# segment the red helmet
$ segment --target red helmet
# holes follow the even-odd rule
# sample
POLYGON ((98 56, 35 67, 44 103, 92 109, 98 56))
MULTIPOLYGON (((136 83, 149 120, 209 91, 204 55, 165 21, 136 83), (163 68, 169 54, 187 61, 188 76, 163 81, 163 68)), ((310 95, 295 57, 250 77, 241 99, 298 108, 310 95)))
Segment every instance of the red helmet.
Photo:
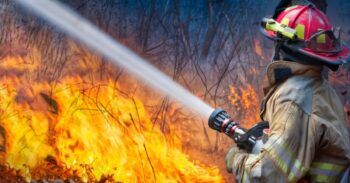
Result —
MULTIPOLYGON (((298 5, 289 7, 280 13, 275 21, 296 31, 296 40, 289 40, 284 46, 303 55, 307 56, 311 58, 329 65, 340 65, 349 61, 350 61, 350 48, 337 37, 334 35, 333 28, 327 16, 322 12, 316 8, 313 4, 311 4, 304 6, 298 5)), ((264 28, 262 30, 264 35, 270 38, 275 40, 279 37, 277 32, 271 31, 264 28)))

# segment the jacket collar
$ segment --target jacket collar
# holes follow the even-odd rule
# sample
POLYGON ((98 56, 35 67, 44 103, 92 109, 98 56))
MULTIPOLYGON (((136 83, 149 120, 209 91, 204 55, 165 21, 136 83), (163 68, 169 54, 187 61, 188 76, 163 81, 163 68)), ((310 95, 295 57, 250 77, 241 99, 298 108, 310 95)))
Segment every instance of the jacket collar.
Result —
POLYGON ((268 66, 267 71, 267 78, 270 86, 274 85, 285 80, 286 79, 294 75, 303 75, 311 77, 322 77, 322 73, 323 67, 320 65, 307 65, 294 62, 286 61, 274 61, 268 66))
POLYGON ((300 64, 295 62, 285 61, 274 61, 268 66, 267 71, 267 77, 269 84, 268 86, 264 88, 264 92, 265 96, 263 100, 262 101, 260 109, 260 116, 264 121, 264 115, 266 108, 266 104, 269 99, 274 92, 278 88, 279 84, 286 80, 288 78, 294 75, 302 75, 310 77, 322 77, 322 74, 323 66, 317 65, 310 65, 300 64))

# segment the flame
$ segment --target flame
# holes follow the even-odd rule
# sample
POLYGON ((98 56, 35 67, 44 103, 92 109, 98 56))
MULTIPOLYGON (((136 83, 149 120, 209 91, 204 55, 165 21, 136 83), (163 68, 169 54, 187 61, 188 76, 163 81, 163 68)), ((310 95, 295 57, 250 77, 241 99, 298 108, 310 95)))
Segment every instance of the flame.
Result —
MULTIPOLYGON (((34 48, 29 51, 29 56, 8 55, 2 58, 0 65, 0 70, 9 74, 0 77, 0 127, 4 129, 0 136, 4 144, 4 152, 0 154, 0 164, 16 171, 28 181, 45 177, 49 180, 60 179, 66 180, 70 179, 80 182, 95 182, 99 181, 116 182, 224 182, 217 168, 204 165, 197 161, 193 162, 182 150, 182 144, 174 129, 166 133, 161 131, 160 127, 152 122, 141 100, 136 97, 126 96, 116 90, 120 85, 110 79, 89 81, 78 74, 71 74, 64 77, 54 84, 35 79, 36 72, 42 64, 40 53, 34 48)), ((91 55, 86 54, 76 65, 82 66, 81 61, 91 59, 91 55)), ((80 70, 95 68, 84 68, 80 70)))
POLYGON ((244 126, 251 126, 253 125, 260 120, 259 110, 259 102, 257 93, 255 91, 254 87, 248 84, 244 86, 239 88, 238 88, 231 86, 230 87, 230 94, 228 95, 228 99, 233 106, 235 110, 236 116, 239 116, 240 120, 244 126))
POLYGON ((262 47, 261 49, 261 44, 259 40, 258 39, 254 39, 255 53, 259 56, 263 58, 264 57, 262 47))

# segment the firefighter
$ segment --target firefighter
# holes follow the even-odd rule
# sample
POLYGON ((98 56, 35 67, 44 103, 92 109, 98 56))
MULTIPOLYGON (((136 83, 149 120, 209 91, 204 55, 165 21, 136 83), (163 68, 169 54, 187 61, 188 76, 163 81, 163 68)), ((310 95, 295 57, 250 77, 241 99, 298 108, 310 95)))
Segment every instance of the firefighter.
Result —
POLYGON ((307 4, 291 6, 279 12, 276 16, 275 21, 296 31, 296 39, 290 39, 283 36, 282 32, 276 32, 264 29, 263 34, 275 41, 276 47, 273 61, 267 68, 268 87, 264 89, 265 94, 261 110, 261 118, 265 121, 269 121, 270 129, 267 142, 263 146, 258 154, 250 154, 235 147, 231 148, 227 154, 225 159, 228 172, 232 172, 237 182, 255 182, 278 183, 282 182, 335 183, 347 181, 350 162, 350 145, 349 134, 346 127, 346 118, 341 101, 334 90, 322 76, 322 71, 324 66, 336 71, 340 65, 350 61, 350 50, 334 33, 332 27, 326 15, 312 4, 307 4))

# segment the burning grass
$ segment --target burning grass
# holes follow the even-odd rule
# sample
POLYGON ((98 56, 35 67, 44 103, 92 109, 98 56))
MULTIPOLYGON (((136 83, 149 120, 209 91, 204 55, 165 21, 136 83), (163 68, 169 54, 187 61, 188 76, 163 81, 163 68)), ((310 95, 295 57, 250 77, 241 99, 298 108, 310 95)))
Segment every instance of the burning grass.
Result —
MULTIPOLYGON (((2 139, 1 169, 3 180, 16 181, 17 179, 21 181, 39 180, 44 179, 51 181, 58 179, 80 182, 215 182, 224 181, 217 168, 204 165, 197 161, 193 162, 182 150, 182 142, 173 129, 164 134, 158 124, 153 123, 141 100, 118 92, 119 83, 111 80, 94 80, 94 83, 86 82, 86 78, 75 75, 65 76, 53 85, 47 82, 34 79, 37 67, 41 61, 28 62, 28 56, 7 56, 1 60, 1 70, 9 74, 0 77, 0 126, 5 130, 0 134, 2 139)), ((36 51, 30 51, 29 58, 41 58, 36 51)))

